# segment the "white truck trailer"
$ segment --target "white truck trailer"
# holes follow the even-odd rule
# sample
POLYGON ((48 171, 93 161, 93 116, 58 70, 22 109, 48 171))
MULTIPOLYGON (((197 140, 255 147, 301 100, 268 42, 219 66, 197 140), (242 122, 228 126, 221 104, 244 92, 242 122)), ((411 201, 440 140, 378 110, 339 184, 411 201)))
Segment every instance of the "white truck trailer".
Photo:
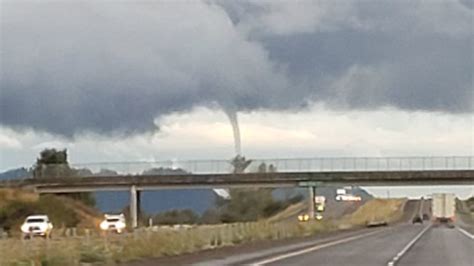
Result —
POLYGON ((455 195, 450 193, 437 193, 432 195, 432 213, 433 223, 436 225, 445 224, 450 227, 454 227, 455 213, 455 195))

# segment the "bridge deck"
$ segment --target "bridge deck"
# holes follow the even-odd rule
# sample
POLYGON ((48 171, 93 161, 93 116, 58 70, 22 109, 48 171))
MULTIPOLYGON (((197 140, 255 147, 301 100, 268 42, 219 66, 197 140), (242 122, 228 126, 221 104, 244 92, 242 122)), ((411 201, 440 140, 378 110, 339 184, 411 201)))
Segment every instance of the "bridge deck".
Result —
POLYGON ((474 170, 420 170, 418 171, 356 171, 326 172, 303 172, 269 173, 221 174, 194 174, 172 175, 128 175, 106 176, 75 177, 30 179, 0 182, 0 187, 32 188, 41 193, 60 193, 113 190, 130 190, 130 186, 135 186, 137 190, 150 190, 172 188, 193 188, 200 187, 204 188, 233 187, 272 187, 299 186, 311 184, 320 185, 329 185, 333 184, 341 185, 377 186, 435 185, 474 185, 474 170))

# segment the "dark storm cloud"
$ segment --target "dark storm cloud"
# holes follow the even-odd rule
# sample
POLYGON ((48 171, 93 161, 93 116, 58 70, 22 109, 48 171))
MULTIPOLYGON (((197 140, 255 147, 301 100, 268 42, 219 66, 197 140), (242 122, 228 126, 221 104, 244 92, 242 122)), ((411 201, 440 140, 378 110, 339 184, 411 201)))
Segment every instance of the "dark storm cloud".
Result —
POLYGON ((472 44, 472 10, 459 2, 436 6, 402 1, 389 7, 362 1, 333 4, 329 1, 307 2, 293 4, 282 2, 214 1, 185 3, 145 2, 51 1, 47 3, 2 0, 1 23, 1 82, 0 121, 3 126, 18 128, 31 128, 71 137, 86 132, 131 134, 154 129, 154 118, 174 112, 184 112, 198 105, 219 106, 227 110, 250 111, 260 109, 298 109, 312 101, 323 102, 334 108, 374 108, 390 105, 398 108, 447 112, 472 112, 472 75, 473 71, 472 44))
POLYGON ((193 4, 147 3, 136 4, 130 3, 55 2, 45 4, 29 2, 19 4, 12 1, 2 4, 2 65, 0 114, 2 125, 18 128, 26 127, 71 136, 87 131, 102 133, 132 133, 152 129, 154 118, 174 112, 186 111, 197 105, 218 105, 243 110, 285 105, 292 106, 291 97, 286 99, 277 94, 285 93, 285 80, 266 58, 266 54, 259 45, 248 42, 235 31, 226 13, 217 6, 197 2, 193 4))
POLYGON ((294 83, 302 82, 307 87, 311 87, 312 99, 323 101, 334 107, 371 109, 382 106, 392 106, 403 109, 449 112, 473 112, 473 89, 474 61, 473 54, 473 12, 455 0, 435 1, 357 1, 337 11, 324 9, 328 1, 309 2, 301 1, 301 7, 298 12, 282 11, 280 5, 274 5, 273 10, 278 10, 271 15, 254 12, 257 18, 244 27, 264 45, 272 61, 288 66, 288 78, 294 83), (346 24, 332 17, 348 17, 346 24), (315 10, 321 10, 320 15, 314 16, 315 10), (301 16, 293 19, 293 26, 291 16, 301 16), (348 81, 341 84, 340 79, 348 81), (375 84, 380 88, 372 88, 375 84), (308 24, 313 26, 303 27, 308 24))

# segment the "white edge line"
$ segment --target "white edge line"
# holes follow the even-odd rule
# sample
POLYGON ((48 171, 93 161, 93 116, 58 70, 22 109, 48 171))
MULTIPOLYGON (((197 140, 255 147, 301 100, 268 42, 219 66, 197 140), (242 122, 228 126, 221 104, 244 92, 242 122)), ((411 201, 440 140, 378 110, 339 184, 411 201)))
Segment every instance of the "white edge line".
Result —
POLYGON ((276 256, 250 264, 250 265, 255 266, 259 266, 268 264, 277 261, 281 260, 300 255, 314 251, 328 247, 352 241, 378 233, 387 230, 378 230, 376 231, 362 234, 341 239, 322 244, 318 244, 315 246, 292 252, 276 256))
POLYGON ((465 230, 459 227, 456 227, 458 231, 459 231, 466 236, 472 240, 474 240, 474 235, 472 234, 471 234, 465 230))
POLYGON ((431 228, 432 225, 431 224, 427 226, 417 235, 399 252, 397 254, 394 258, 387 263, 387 266, 392 266, 396 265, 397 261, 406 254, 409 249, 420 239, 427 230, 431 228))

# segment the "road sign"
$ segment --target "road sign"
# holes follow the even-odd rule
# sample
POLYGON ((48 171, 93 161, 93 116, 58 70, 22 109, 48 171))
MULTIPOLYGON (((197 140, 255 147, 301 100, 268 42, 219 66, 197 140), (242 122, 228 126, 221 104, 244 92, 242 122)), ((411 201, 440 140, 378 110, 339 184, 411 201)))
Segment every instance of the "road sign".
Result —
POLYGON ((317 187, 322 186, 323 183, 322 182, 314 181, 307 181, 303 182, 299 182, 298 185, 298 186, 303 187, 317 187))

